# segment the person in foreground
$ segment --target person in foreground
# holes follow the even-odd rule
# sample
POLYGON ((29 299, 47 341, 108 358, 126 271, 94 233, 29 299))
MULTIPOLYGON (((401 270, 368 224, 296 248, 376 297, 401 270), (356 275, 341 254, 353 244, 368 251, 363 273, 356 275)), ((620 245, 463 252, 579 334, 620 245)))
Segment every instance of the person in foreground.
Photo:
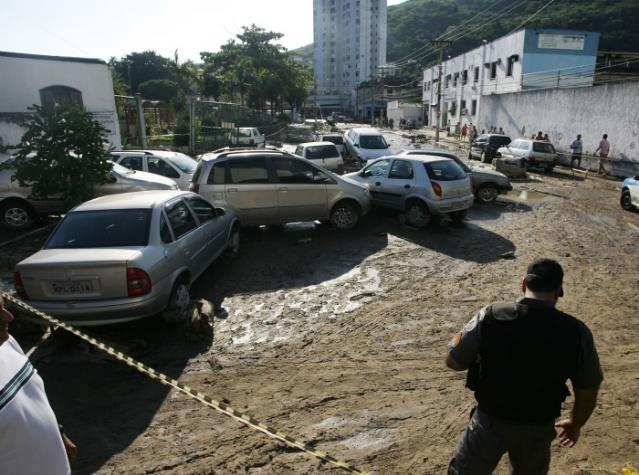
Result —
POLYGON ((4 308, 4 301, 0 295, 0 472, 13 475, 70 475, 70 463, 74 462, 77 456, 77 448, 63 432, 57 421, 46 396, 43 381, 16 341, 8 332, 8 326, 14 319, 13 315, 4 308))
POLYGON ((468 370, 466 386, 474 392, 478 403, 448 467, 448 475, 468 474, 479 475, 492 473, 504 453, 509 453, 510 473, 516 475, 548 474, 551 442, 557 435, 562 446, 572 447, 577 443, 581 430, 596 406, 597 395, 603 376, 591 332, 584 323, 556 308, 557 300, 563 296, 563 269, 559 263, 550 259, 537 259, 529 265, 520 287, 525 296, 513 303, 498 303, 487 306, 476 314, 453 339, 446 360, 446 366, 457 371, 468 370), (570 378, 574 393, 574 403, 570 417, 555 423, 560 414, 562 403, 569 394, 566 382, 570 378))

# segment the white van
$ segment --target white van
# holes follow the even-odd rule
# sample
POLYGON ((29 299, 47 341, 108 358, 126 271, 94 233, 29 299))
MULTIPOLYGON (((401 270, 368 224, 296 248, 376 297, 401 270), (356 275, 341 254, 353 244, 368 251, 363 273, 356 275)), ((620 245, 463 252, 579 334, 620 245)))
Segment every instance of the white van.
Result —
POLYGON ((391 155, 390 147, 381 133, 377 129, 371 128, 353 128, 344 134, 344 143, 347 153, 355 160, 363 166, 369 160, 386 156, 391 155))
POLYGON ((343 159, 337 147, 334 143, 327 141, 321 141, 317 142, 311 142, 299 144, 296 148, 294 154, 307 159, 327 169, 340 174, 343 173, 343 168, 344 164, 343 159))

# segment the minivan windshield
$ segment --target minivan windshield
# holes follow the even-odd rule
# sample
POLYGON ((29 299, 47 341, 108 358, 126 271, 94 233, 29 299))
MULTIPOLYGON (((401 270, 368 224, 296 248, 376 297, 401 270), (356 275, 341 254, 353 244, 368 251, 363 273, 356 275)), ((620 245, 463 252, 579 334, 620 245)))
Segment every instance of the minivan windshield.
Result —
POLYGON ((537 142, 533 142, 533 152, 554 154, 555 153, 555 149, 551 143, 537 142))
POLYGON ((315 159, 330 158, 339 157, 339 153, 334 145, 318 145, 316 146, 311 146, 307 147, 306 152, 306 158, 311 160, 315 159))
POLYGON ((151 216, 151 209, 121 209, 117 210, 81 211, 67 214, 46 243, 43 249, 103 248, 131 246, 146 246, 148 242, 149 227, 151 216))
POLYGON ((181 153, 175 153, 166 157, 171 163, 177 167, 183 172, 187 174, 191 174, 194 172, 197 165, 197 161, 189 156, 181 153))
POLYGON ((360 147, 366 149, 387 149, 389 146, 382 135, 364 135, 360 137, 360 147))
POLYGON ((466 174, 460 166, 452 160, 442 161, 423 163, 430 179, 438 181, 450 181, 459 180, 466 178, 466 174))

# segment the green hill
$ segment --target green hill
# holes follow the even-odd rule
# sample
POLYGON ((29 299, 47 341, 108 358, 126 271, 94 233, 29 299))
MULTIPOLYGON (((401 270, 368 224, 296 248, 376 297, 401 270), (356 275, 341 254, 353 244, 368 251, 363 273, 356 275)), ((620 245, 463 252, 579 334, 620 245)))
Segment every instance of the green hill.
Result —
MULTIPOLYGON (((388 8, 388 29, 387 58, 389 62, 396 61, 429 44, 428 40, 436 37, 458 25, 466 24, 453 34, 469 32, 467 36, 459 39, 447 50, 447 54, 456 55, 480 45, 483 39, 490 41, 510 32, 543 6, 548 0, 409 0, 388 8), (505 14, 491 21, 486 20, 501 13, 505 14)), ((575 29, 601 32, 600 50, 616 51, 639 51, 639 29, 634 25, 639 16, 639 0, 557 0, 526 25, 532 27, 575 29)), ((290 52, 303 58, 305 63, 312 65, 312 44, 290 52)), ((417 58, 422 66, 435 62, 435 55, 417 58)))
MULTIPOLYGON (((403 3, 388 8, 388 31, 387 58, 389 62, 399 60, 428 44, 428 39, 436 37, 467 21, 466 25, 450 34, 468 33, 468 35, 455 41, 446 54, 455 55, 480 45, 483 39, 490 41, 508 33, 541 8, 547 0, 456 0, 409 0, 403 3), (489 22, 488 20, 501 13, 505 14, 489 22)), ((639 16, 639 1, 633 0, 556 0, 525 26, 531 27, 573 29, 601 32, 600 50, 639 51, 639 31, 634 24, 639 16)), ((434 55, 419 59, 422 65, 431 64, 435 59, 434 55)))

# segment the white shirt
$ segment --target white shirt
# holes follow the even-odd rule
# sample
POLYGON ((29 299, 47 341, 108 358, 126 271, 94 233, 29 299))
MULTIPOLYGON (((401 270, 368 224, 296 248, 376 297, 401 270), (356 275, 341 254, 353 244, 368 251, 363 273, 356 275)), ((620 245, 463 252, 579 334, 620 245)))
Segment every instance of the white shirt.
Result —
POLYGON ((12 336, 0 346, 0 473, 10 475, 67 475, 71 473, 66 454, 56 419, 47 399, 42 379, 12 336))

